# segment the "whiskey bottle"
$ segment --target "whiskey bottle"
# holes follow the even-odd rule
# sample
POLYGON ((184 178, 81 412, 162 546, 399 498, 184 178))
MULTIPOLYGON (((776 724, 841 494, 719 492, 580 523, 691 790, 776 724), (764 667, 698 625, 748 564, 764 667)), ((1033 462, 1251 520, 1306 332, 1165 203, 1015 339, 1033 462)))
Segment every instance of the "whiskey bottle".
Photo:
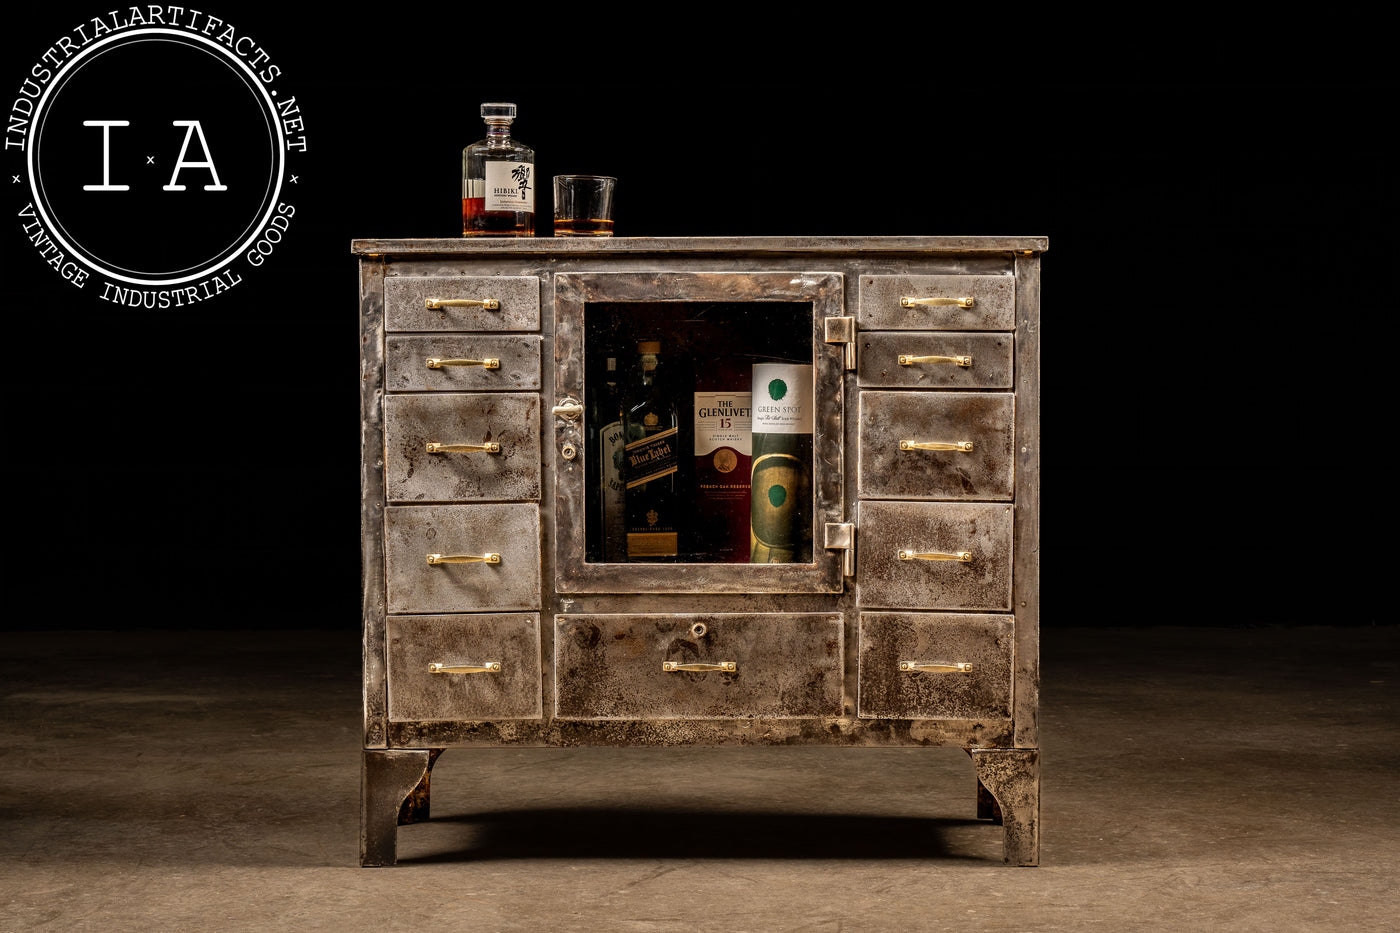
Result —
POLYGON ((810 562, 812 533, 813 367, 809 364, 767 363, 754 365, 752 387, 752 422, 751 563, 810 562))
POLYGON ((734 358, 718 358, 707 366, 697 365, 693 391, 694 457, 694 559, 700 562, 749 562, 751 557, 750 526, 750 493, 752 452, 751 405, 752 367, 734 358))
POLYGON ((627 561, 673 561, 678 559, 682 500, 678 477, 680 462, 679 416, 674 388, 659 360, 660 346, 658 341, 638 342, 638 367, 623 403, 623 418, 625 442, 623 464, 626 545, 627 561))
POLYGON ((516 105, 512 103, 482 103, 481 114, 487 125, 487 138, 464 148, 462 158, 463 200, 463 236, 534 236, 535 205, 534 150, 511 138, 510 126, 516 115, 516 105))
POLYGON ((589 387, 588 424, 585 448, 588 452, 588 507, 586 535, 589 543, 588 561, 620 562, 626 559, 625 536, 624 489, 622 480, 623 444, 622 398, 615 357, 607 357, 604 379, 598 380, 589 387))

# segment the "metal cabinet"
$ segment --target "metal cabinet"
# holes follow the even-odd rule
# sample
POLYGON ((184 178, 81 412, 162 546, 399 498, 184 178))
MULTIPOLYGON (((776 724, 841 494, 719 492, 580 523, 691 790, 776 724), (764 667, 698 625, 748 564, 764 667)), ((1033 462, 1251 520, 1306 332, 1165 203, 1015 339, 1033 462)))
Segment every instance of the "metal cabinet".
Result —
POLYGON ((444 750, 491 746, 809 744, 964 748, 972 755, 978 816, 1002 825, 1006 862, 1034 866, 1039 856, 1038 632, 1039 628, 1039 263, 1045 238, 897 238, 359 240, 352 247, 360 259, 364 689, 362 865, 394 864, 398 826, 426 818, 431 765, 444 750), (587 410, 600 320, 700 320, 713 313, 733 332, 777 335, 812 365, 815 407, 810 493, 811 549, 787 563, 606 562, 589 549, 587 410))

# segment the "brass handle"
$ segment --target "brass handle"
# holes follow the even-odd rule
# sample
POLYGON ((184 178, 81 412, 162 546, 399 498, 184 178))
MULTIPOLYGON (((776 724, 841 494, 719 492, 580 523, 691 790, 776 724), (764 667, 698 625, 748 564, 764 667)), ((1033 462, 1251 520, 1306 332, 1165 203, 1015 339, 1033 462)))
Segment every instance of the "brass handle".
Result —
POLYGON ((573 398, 565 398, 552 408, 552 413, 567 420, 577 420, 579 416, 583 414, 584 410, 583 405, 573 398))
POLYGON ((431 453, 475 452, 499 453, 501 448, 499 443, 491 442, 479 445, 465 444, 445 444, 429 442, 426 445, 426 452, 431 453))
POLYGON ((712 671, 733 672, 737 671, 737 662, 733 661, 709 662, 676 662, 668 661, 663 663, 662 668, 663 672, 708 672, 712 671))
POLYGON ((974 667, 971 663, 961 662, 950 663, 905 661, 901 660, 899 664, 899 670, 903 672, 964 673, 970 673, 974 667))
POLYGON ((973 554, 969 551, 961 551, 948 553, 936 552, 916 552, 910 549, 899 549, 897 553, 897 558, 902 561, 918 560, 970 562, 973 554))
POLYGON ((500 306, 499 300, 490 298, 478 300, 466 299, 442 299, 429 297, 425 299, 426 309, 435 310, 454 307, 478 307, 490 310, 497 310, 500 306))
POLYGON ((497 553, 489 553, 480 556, 468 555, 427 554, 427 563, 431 565, 457 563, 486 563, 497 564, 501 562, 501 555, 497 553))
POLYGON ((427 358, 426 363, 428 369, 438 369, 449 366, 481 366, 486 369, 500 369, 500 361, 496 358, 487 358, 479 360, 469 359, 453 359, 427 358))
POLYGON ((972 366, 972 359, 971 355, 959 356, 917 356, 901 354, 897 357, 899 365, 907 366, 919 363, 952 363, 964 368, 972 366))
POLYGON ((900 440, 900 450, 919 450, 971 452, 974 444, 970 441, 946 442, 923 442, 907 440, 900 440))
POLYGON ((497 673, 501 672, 501 663, 497 661, 485 661, 480 664, 458 664, 450 665, 439 663, 430 663, 428 668, 430 673, 437 674, 462 674, 497 673))
POLYGON ((970 297, 960 298, 938 297, 923 298, 911 297, 901 297, 900 302, 901 307, 909 308, 919 306, 955 306, 965 308, 971 308, 974 304, 974 299, 970 297))

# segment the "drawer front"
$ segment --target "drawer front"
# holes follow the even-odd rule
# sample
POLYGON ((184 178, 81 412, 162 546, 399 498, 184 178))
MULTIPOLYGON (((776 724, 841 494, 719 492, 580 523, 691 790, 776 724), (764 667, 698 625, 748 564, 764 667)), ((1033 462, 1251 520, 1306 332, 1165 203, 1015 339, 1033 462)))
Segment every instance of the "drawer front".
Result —
POLYGON ((389 336, 386 341, 386 387, 388 391, 489 391, 536 390, 541 386, 541 337, 528 335, 445 334, 432 336, 389 336), (465 365, 455 361, 495 362, 495 366, 465 365), (440 361, 430 368, 429 360, 440 361))
POLYGON ((536 614, 457 614, 425 616, 390 616, 387 621, 388 716, 394 721, 457 721, 542 718, 541 686, 540 617, 536 614))
POLYGON ((390 276, 385 279, 385 325, 387 331, 530 331, 540 328, 540 282, 536 276, 390 276), (468 306, 429 309, 426 304, 429 299, 440 301, 479 301, 494 300, 499 305, 496 309, 468 306))
POLYGON ((859 334, 858 385, 879 388, 982 389, 1010 389, 1013 385, 1013 335, 997 333, 939 333, 869 332, 859 334))
POLYGON ((863 330, 978 331, 1013 331, 1015 327, 1015 279, 1011 275, 861 275, 859 280, 857 324, 863 330), (949 304, 917 304, 938 299, 972 299, 972 305, 965 307, 949 304), (907 307, 901 303, 906 299, 914 303, 907 307))
POLYGON ((1011 719, 1014 622, 1011 616, 997 615, 897 613, 861 613, 859 641, 858 714, 861 718, 1011 719), (967 670, 939 670, 957 665, 967 665, 967 670))
POLYGON ((1011 565, 1013 514, 1010 504, 938 502, 862 501, 859 507, 857 558, 860 603, 861 607, 991 610, 1011 609, 1011 565), (919 554, 970 554, 970 560, 900 559, 901 550, 919 554))
POLYGON ((536 500, 540 498, 540 398, 533 394, 442 394, 424 395, 390 395, 385 397, 385 483, 389 501, 536 500), (497 444, 500 450, 453 450, 429 452, 429 444, 482 446, 497 444))
POLYGON ((1011 499, 1013 495, 1014 396, 1006 393, 914 392, 860 391, 858 487, 861 497, 940 499, 1011 499), (971 443, 970 450, 905 449, 906 444, 971 443))
POLYGON ((536 610, 541 606, 540 535, 538 505, 523 503, 422 506, 392 506, 385 509, 385 555, 387 611, 391 613, 436 613, 502 610, 536 610), (481 557, 487 554, 499 554, 499 562, 427 563, 430 553, 450 557, 481 557))
POLYGON ((556 716, 567 719, 676 719, 789 718, 839 715, 841 708, 843 634, 841 614, 624 614, 616 615, 559 615, 555 623, 556 716), (733 661, 733 670, 664 670, 665 663, 716 665, 733 661))

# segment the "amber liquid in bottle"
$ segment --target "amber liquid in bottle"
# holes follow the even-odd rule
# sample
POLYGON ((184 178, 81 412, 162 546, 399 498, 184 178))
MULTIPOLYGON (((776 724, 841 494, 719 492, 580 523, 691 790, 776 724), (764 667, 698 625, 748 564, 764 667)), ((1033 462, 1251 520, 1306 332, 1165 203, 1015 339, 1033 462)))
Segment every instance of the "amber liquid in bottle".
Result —
POLYGON ((516 106, 510 103, 486 103, 481 106, 481 114, 487 125, 487 138, 463 149, 462 164, 462 219, 464 236, 533 236, 535 211, 534 150, 511 137, 510 126, 515 116, 516 106))

